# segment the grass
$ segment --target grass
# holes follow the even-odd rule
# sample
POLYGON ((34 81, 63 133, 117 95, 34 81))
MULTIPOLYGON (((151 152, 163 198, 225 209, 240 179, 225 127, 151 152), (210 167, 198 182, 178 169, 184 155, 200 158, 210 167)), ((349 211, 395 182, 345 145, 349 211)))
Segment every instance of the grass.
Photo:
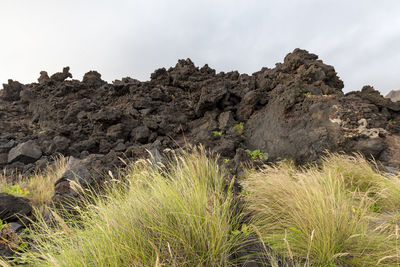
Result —
POLYGON ((267 166, 260 171, 249 171, 247 179, 244 183, 250 210, 255 216, 254 224, 259 230, 262 240, 267 244, 277 253, 284 256, 288 259, 306 266, 398 266, 399 262, 398 232, 400 196, 399 192, 400 186, 399 177, 390 176, 378 172, 370 163, 360 156, 331 155, 324 159, 321 165, 305 169, 298 169, 292 164, 283 162, 271 167, 267 166))
POLYGON ((67 158, 61 156, 61 157, 56 158, 53 164, 46 167, 45 170, 39 173, 39 172, 29 177, 24 179, 20 175, 15 181, 10 181, 6 179, 5 175, 0 175, 0 192, 5 192, 13 195, 26 197, 31 201, 32 205, 39 209, 43 209, 50 204, 51 198, 54 193, 54 184, 56 180, 60 178, 62 174, 65 170, 67 163, 67 158))
POLYGON ((178 157, 167 167, 158 167, 147 161, 139 161, 129 166, 126 183, 116 182, 114 186, 110 186, 106 197, 93 197, 94 203, 84 210, 78 209, 80 219, 64 220, 52 210, 54 222, 60 226, 56 228, 52 227, 42 218, 35 225, 32 235, 36 248, 23 255, 31 266, 229 266, 232 262, 232 254, 243 244, 247 234, 240 225, 241 214, 234 214, 234 199, 230 189, 233 183, 227 184, 225 171, 218 166, 217 159, 208 158, 203 148, 190 153, 186 153, 178 157))
MULTIPOLYGON (((359 155, 348 156, 335 154, 328 155, 317 165, 310 165, 306 168, 296 167, 293 163, 286 161, 257 170, 248 170, 242 181, 241 198, 246 201, 240 209, 236 206, 237 196, 232 193, 233 180, 228 183, 226 171, 218 163, 218 157, 209 157, 203 147, 180 155, 173 155, 167 166, 153 164, 148 160, 142 160, 128 165, 123 178, 109 180, 102 196, 86 192, 87 204, 76 208, 74 215, 68 216, 64 212, 48 208, 54 182, 65 168, 66 158, 60 158, 54 166, 48 168, 46 173, 13 183, 1 179, 0 188, 19 194, 29 192, 26 196, 38 207, 29 238, 31 246, 18 256, 17 262, 30 266, 233 266, 247 260, 247 255, 239 259, 235 258, 239 250, 256 240, 262 248, 260 261, 264 260, 272 266, 400 266, 399 232, 400 214, 400 177, 378 172, 376 163, 368 161, 359 155)), ((0 266, 9 266, 13 263, 0 259, 0 266)))

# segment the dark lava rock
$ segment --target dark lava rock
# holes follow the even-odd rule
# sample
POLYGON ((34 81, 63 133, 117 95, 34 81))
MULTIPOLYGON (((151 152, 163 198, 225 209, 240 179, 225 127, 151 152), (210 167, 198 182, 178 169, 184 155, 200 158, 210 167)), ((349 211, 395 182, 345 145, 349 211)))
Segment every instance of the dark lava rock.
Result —
MULTIPOLYGON (((64 203, 73 204, 72 200, 77 199, 80 195, 82 189, 96 190, 101 183, 109 171, 115 170, 117 162, 110 159, 110 155, 91 154, 82 160, 72 157, 69 158, 66 170, 55 183, 55 192, 51 200, 55 203, 64 203)), ((117 159, 116 154, 112 158, 117 159)))
POLYGON ((183 148, 188 144, 201 144, 220 153, 225 157, 233 159, 239 149, 259 150, 268 154, 270 162, 290 157, 300 164, 316 160, 327 151, 360 152, 382 162, 384 166, 396 169, 400 166, 400 102, 392 102, 370 86, 366 86, 361 91, 342 94, 343 83, 337 75, 334 68, 326 64, 316 55, 300 49, 296 49, 273 68, 263 68, 251 75, 241 74, 236 71, 217 73, 207 65, 198 67, 189 59, 179 61, 173 68, 155 70, 150 81, 142 82, 128 77, 107 84, 95 70, 86 73, 82 81, 66 79, 72 77, 68 67, 50 77, 43 71, 39 82, 26 85, 11 81, 1 90, 0 105, 0 167, 28 173, 37 168, 35 161, 40 157, 38 150, 31 147, 28 152, 22 151, 20 145, 30 141, 39 145, 46 158, 50 159, 59 154, 83 159, 93 154, 106 156, 108 162, 116 162, 120 156, 135 160, 142 156, 148 156, 147 151, 155 140, 160 140, 157 150, 183 148), (4 153, 9 153, 9 160, 4 163, 4 153))
POLYGON ((18 81, 14 81, 10 79, 9 81, 8 79, 8 84, 3 84, 3 91, 1 91, 0 97, 6 101, 16 101, 20 99, 20 92, 23 90, 24 86, 20 83, 18 81))
POLYGON ((68 78, 72 78, 72 74, 69 72, 70 68, 68 67, 64 67, 62 72, 59 72, 54 74, 49 78, 53 81, 58 82, 62 82, 68 78))
POLYGON ((10 149, 16 145, 16 142, 13 140, 11 140, 8 142, 0 145, 0 153, 8 153, 10 149))
POLYGON ((269 93, 268 103, 255 111, 245 124, 245 145, 251 149, 259 149, 267 153, 271 161, 290 157, 300 164, 316 160, 327 150, 332 151, 343 151, 347 152, 356 151, 379 159, 382 153, 387 148, 385 136, 391 134, 386 128, 390 116, 398 117, 397 107, 383 97, 371 87, 365 87, 362 92, 347 96, 343 95, 342 90, 343 84, 336 76, 333 67, 325 65, 314 55, 308 54, 302 50, 296 50, 285 58, 285 63, 272 70, 264 70, 261 85, 274 88, 265 88, 269 93), (387 114, 380 111, 384 107, 388 109, 387 114), (266 77, 271 80, 265 82, 266 77), (282 80, 277 85, 276 82, 282 80))
POLYGON ((8 162, 8 154, 6 153, 0 153, 0 167, 1 167, 5 166, 8 162))
POLYGON ((50 79, 47 72, 45 71, 41 71, 40 73, 40 77, 38 79, 39 84, 43 84, 49 82, 50 80, 50 79))
POLYGON ((64 152, 68 149, 70 144, 70 140, 67 138, 63 136, 57 136, 53 138, 53 143, 55 147, 55 152, 64 152))
POLYGON ((23 163, 26 164, 34 162, 39 159, 42 155, 42 151, 41 150, 34 142, 30 141, 28 141, 20 144, 10 150, 8 154, 8 163, 12 163, 18 161, 23 163))
MULTIPOLYGON (((371 86, 364 86, 362 90, 343 94, 343 83, 332 66, 326 64, 315 55, 305 50, 295 49, 273 68, 263 68, 251 75, 241 74, 236 71, 218 73, 207 65, 199 68, 189 59, 179 61, 174 67, 157 69, 151 76, 150 81, 141 82, 128 77, 109 83, 102 80, 99 72, 91 71, 85 74, 82 81, 67 79, 72 77, 68 67, 50 76, 43 70, 37 83, 24 85, 10 79, 0 94, 0 167, 8 176, 16 177, 18 171, 26 176, 46 165, 46 161, 60 154, 70 157, 67 170, 56 182, 53 204, 76 204, 80 196, 79 183, 84 190, 95 188, 111 176, 116 177, 115 169, 123 165, 121 160, 136 160, 151 155, 154 163, 163 162, 167 156, 163 155, 164 148, 177 149, 200 144, 222 155, 232 175, 240 175, 245 165, 259 166, 267 162, 252 160, 246 149, 259 150, 268 155, 268 161, 274 161, 289 158, 300 164, 316 161, 327 151, 359 152, 378 161, 382 168, 394 173, 398 172, 400 165, 400 101, 394 102, 384 97, 371 86)), ((0 194, 0 218, 16 219, 15 213, 29 216, 31 208, 26 199, 0 194)), ((245 248, 244 254, 260 248, 245 248)))
POLYGON ((400 90, 392 90, 392 91, 388 93, 385 97, 391 99, 391 101, 396 102, 396 101, 400 101, 400 90))
POLYGON ((6 193, 0 193, 0 220, 8 222, 16 222, 21 221, 25 223, 29 221, 26 218, 31 216, 32 212, 32 208, 28 199, 21 197, 14 196, 6 193))
POLYGON ((91 72, 87 72, 84 76, 82 82, 86 84, 90 87, 98 88, 105 84, 106 82, 101 79, 101 74, 96 71, 89 71, 91 72))
POLYGON ((144 126, 141 126, 134 129, 131 134, 132 138, 137 142, 142 143, 147 143, 149 137, 151 132, 150 131, 148 127, 144 126))
POLYGON ((221 113, 218 118, 219 128, 222 130, 226 130, 230 128, 234 125, 235 121, 233 114, 231 111, 227 111, 221 113))

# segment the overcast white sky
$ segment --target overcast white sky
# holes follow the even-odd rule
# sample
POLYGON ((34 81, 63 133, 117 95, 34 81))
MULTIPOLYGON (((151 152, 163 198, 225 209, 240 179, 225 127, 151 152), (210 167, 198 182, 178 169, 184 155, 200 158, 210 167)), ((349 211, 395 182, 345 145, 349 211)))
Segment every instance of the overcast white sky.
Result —
POLYGON ((174 66, 178 59, 190 57, 199 67, 207 63, 218 71, 237 71, 251 74, 264 66, 273 67, 276 62, 281 62, 286 54, 298 46, 319 55, 324 62, 333 65, 345 84, 345 91, 356 90, 369 83, 386 95, 391 89, 400 89, 400 0, 394 0, 245 0, 241 1, 229 0, 148 0, 144 1, 126 0, 0 0, 0 84, 11 78, 25 83, 35 82, 41 70, 46 70, 50 74, 61 70, 63 66, 70 66, 74 78, 81 79, 84 73, 90 70, 98 70, 106 81, 110 81, 128 76, 141 80, 147 80, 156 68, 174 66))

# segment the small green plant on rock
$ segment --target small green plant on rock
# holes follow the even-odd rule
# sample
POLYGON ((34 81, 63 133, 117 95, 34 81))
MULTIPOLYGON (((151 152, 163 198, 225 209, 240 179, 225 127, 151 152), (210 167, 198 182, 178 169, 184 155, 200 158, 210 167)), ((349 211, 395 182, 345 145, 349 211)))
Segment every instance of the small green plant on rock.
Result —
POLYGON ((222 132, 220 131, 214 131, 212 132, 214 136, 222 136, 222 132))
POLYGON ((30 194, 29 190, 25 187, 23 188, 22 189, 20 185, 12 185, 10 186, 5 188, 5 192, 12 195, 20 195, 25 196, 30 194))
POLYGON ((268 155, 267 154, 260 151, 259 149, 255 150, 252 151, 252 150, 247 149, 246 152, 251 156, 252 160, 258 159, 262 160, 266 160, 268 157, 268 155))
POLYGON ((311 92, 307 91, 309 92, 305 92, 304 95, 304 96, 308 98, 309 97, 312 95, 311 92))
POLYGON ((235 124, 233 127, 233 128, 237 134, 241 135, 243 132, 244 125, 243 122, 242 122, 235 124))
POLYGON ((7 225, 7 223, 3 222, 0 218, 0 231, 4 229, 7 225))

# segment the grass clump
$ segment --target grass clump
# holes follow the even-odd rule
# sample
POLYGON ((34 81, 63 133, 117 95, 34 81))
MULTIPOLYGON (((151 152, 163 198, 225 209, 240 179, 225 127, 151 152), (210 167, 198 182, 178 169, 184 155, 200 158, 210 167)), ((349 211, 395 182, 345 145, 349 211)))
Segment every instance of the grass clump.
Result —
POLYGON ((44 171, 36 173, 29 177, 25 178, 19 177, 13 181, 8 181, 5 175, 0 175, 0 192, 4 192, 10 194, 18 196, 22 196, 27 198, 31 201, 32 205, 40 209, 44 209, 49 204, 54 193, 54 184, 56 180, 60 178, 62 174, 65 170, 67 165, 67 158, 61 156, 56 158, 53 164, 47 166, 44 171))
POLYGON ((231 255, 243 242, 248 231, 239 226, 240 214, 233 214, 234 201, 230 188, 232 184, 227 184, 225 171, 218 166, 217 159, 207 158, 203 149, 199 149, 191 153, 186 153, 177 157, 166 167, 159 167, 147 161, 139 161, 130 165, 126 178, 126 183, 116 182, 117 186, 110 186, 106 197, 93 197, 92 202, 85 210, 77 209, 79 219, 65 220, 52 211, 54 221, 61 227, 51 228, 43 219, 35 225, 32 236, 36 248, 24 254, 32 266, 227 266, 231 264, 231 255))
POLYGON ((331 155, 324 159, 320 167, 312 167, 308 169, 298 169, 293 164, 281 163, 271 167, 267 166, 262 170, 250 172, 243 186, 248 193, 247 198, 250 211, 254 214, 255 220, 254 224, 259 231, 262 240, 276 252, 294 262, 299 262, 307 266, 398 266, 399 262, 398 231, 398 217, 400 183, 398 177, 384 175, 374 169, 369 162, 360 156, 351 156, 331 155), (398 216, 396 221, 394 214, 398 216))

